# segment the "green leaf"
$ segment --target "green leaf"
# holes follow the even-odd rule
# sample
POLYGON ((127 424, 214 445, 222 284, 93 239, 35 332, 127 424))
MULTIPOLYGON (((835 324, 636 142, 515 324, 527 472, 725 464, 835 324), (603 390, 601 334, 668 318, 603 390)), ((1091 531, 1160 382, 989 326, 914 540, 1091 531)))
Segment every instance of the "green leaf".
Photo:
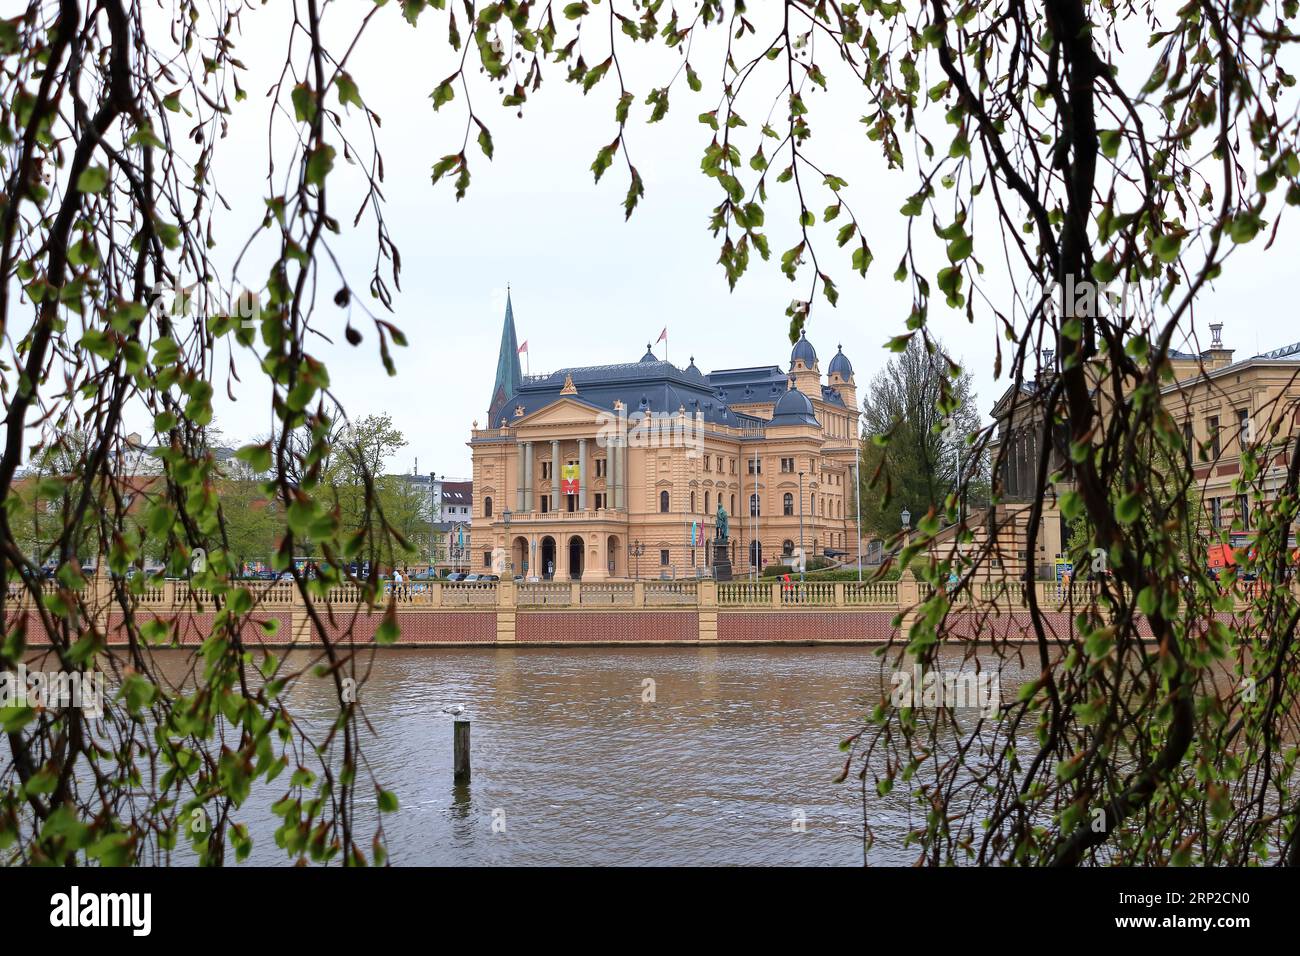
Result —
POLYGON ((1124 525, 1130 525, 1137 521, 1141 512, 1141 496, 1136 493, 1129 493, 1122 498, 1116 507, 1115 515, 1118 522, 1124 525))
POLYGON ((108 170, 104 166, 94 165, 86 168, 79 176, 77 182, 77 190, 84 193, 99 193, 105 189, 109 180, 108 170))
POLYGON ((332 170, 336 153, 334 147, 328 144, 323 144, 316 149, 312 151, 308 159, 306 170, 306 181, 308 185, 322 186, 327 175, 332 170))

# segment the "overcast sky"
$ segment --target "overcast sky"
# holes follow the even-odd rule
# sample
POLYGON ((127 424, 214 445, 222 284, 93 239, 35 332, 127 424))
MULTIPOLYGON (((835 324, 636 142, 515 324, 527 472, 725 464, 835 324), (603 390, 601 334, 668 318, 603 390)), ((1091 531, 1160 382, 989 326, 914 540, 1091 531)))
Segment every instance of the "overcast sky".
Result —
MULTIPOLYGON (((717 105, 718 57, 698 47, 692 58, 705 85, 699 95, 675 85, 667 119, 649 128, 641 122, 629 129, 631 155, 645 181, 646 197, 628 223, 622 214, 627 172, 617 162, 598 186, 588 169, 598 148, 612 139, 615 89, 604 83, 585 98, 555 68, 520 120, 484 85, 477 94, 495 137, 496 157, 490 163, 470 144, 474 183, 459 203, 446 183, 430 184, 430 168, 441 154, 458 150, 465 126, 462 98, 435 114, 428 95, 455 64, 431 13, 413 30, 392 10, 381 11, 349 64, 364 99, 381 115, 388 225, 403 257, 402 287, 391 319, 408 334, 409 348, 397 351, 398 376, 385 375, 368 325, 353 321, 367 336, 356 350, 342 343, 343 316, 330 305, 316 320, 339 344, 310 346, 329 363, 334 388, 352 417, 388 411, 410 444, 388 467, 458 476, 469 475, 471 422, 485 423, 509 282, 520 341, 527 341, 533 373, 569 366, 635 361, 666 325, 669 360, 684 367, 692 354, 701 369, 789 363, 786 305, 807 290, 784 279, 776 263, 755 260, 733 294, 717 264, 718 244, 705 227, 719 187, 700 172, 699 156, 713 134, 696 117, 717 105)), ((908 287, 891 279, 905 242, 899 206, 914 187, 915 168, 890 173, 863 132, 860 91, 832 75, 831 91, 810 96, 817 157, 850 183, 847 195, 865 226, 876 261, 864 280, 850 270, 846 252, 829 263, 842 293, 837 309, 819 301, 807 331, 825 367, 840 342, 855 366, 860 392, 889 358, 881 344, 901 331, 911 304, 908 287)), ((270 29, 275 13, 257 9, 241 54, 253 74, 240 80, 251 94, 236 112, 217 167, 218 180, 232 205, 218 255, 233 256, 264 213, 267 98, 283 31, 270 29)), ((1195 321, 1204 342, 1209 321, 1224 321, 1226 343, 1242 355, 1300 339, 1283 281, 1293 256, 1263 253, 1259 241, 1233 260, 1226 277, 1201 303, 1195 321)), ((930 325, 973 373, 983 416, 1006 384, 993 382, 994 326, 986 317, 974 324, 937 302, 930 325)), ((243 384, 232 402, 220 397, 217 418, 228 439, 245 440, 268 429, 265 393, 255 384, 243 384)), ((331 205, 346 227, 332 248, 363 290, 374 255, 373 233, 365 226, 348 230, 355 204, 336 194, 331 205)), ((674 53, 647 55, 643 46, 627 80, 639 91, 675 64, 674 53)), ((767 219, 775 252, 794 244, 789 217, 778 213, 786 191, 769 182, 775 195, 767 219)), ((996 274, 1004 265, 990 218, 974 248, 996 274)), ((261 267, 245 266, 238 279, 258 288, 265 279, 261 267)), ((324 281, 320 295, 327 303, 337 283, 324 281)), ((638 102, 632 114, 643 118, 649 109, 638 102)), ((833 248, 828 228, 822 245, 833 248)))

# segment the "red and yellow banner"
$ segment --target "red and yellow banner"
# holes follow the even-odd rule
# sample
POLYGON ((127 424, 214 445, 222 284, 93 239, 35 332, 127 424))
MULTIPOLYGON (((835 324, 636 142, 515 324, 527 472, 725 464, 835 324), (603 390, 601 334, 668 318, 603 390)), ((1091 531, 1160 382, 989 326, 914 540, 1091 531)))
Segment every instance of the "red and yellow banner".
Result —
POLYGON ((576 464, 566 464, 562 467, 561 476, 561 494, 579 494, 579 466, 576 464))

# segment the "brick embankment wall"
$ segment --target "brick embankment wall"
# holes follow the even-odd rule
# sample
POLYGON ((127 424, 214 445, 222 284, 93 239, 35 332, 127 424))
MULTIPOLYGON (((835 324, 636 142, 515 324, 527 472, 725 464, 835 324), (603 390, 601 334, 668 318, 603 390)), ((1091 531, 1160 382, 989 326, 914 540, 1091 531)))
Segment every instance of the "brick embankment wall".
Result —
POLYGON ((721 611, 718 615, 718 640, 728 642, 797 643, 803 642, 874 643, 889 641, 894 632, 894 612, 873 610, 843 611, 721 611))

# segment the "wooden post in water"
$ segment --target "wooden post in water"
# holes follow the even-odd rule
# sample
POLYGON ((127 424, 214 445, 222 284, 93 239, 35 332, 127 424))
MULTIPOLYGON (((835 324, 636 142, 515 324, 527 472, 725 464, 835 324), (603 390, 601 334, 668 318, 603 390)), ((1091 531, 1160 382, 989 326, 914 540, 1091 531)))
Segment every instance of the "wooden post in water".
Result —
POLYGON ((466 784, 470 782, 471 772, 470 747, 470 720, 454 720, 454 783, 459 784, 466 784))

